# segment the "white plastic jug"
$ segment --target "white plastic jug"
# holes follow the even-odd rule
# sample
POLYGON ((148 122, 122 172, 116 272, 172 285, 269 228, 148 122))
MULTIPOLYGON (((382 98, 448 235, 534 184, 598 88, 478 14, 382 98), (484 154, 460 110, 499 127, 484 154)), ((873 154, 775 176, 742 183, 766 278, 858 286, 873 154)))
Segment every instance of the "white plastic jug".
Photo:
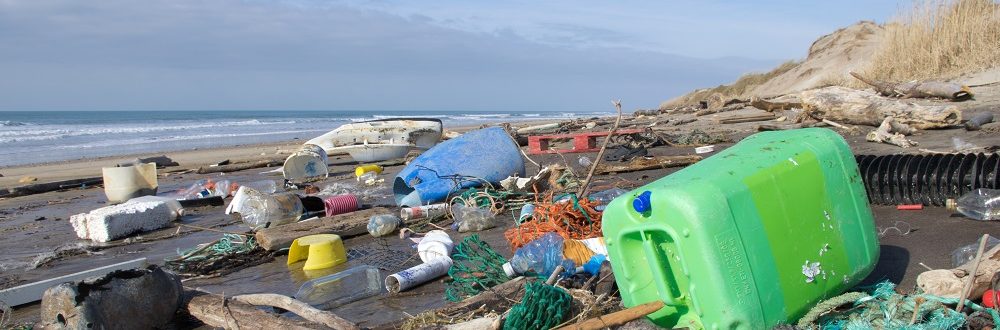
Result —
POLYGON ((156 166, 155 163, 146 163, 123 167, 106 167, 102 169, 104 189, 109 202, 115 204, 123 202, 135 197, 155 195, 158 187, 156 166))

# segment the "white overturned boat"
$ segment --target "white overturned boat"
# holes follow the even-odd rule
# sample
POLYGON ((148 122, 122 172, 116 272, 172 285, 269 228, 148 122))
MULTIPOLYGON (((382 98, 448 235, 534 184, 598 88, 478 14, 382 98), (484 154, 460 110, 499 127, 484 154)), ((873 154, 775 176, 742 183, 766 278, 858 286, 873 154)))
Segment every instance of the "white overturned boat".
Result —
POLYGON ((376 120, 347 124, 306 142, 303 149, 286 158, 283 173, 286 179, 293 182, 303 182, 321 180, 327 178, 326 163, 328 154, 347 153, 358 162, 367 163, 402 158, 412 149, 428 149, 438 143, 442 137, 443 125, 439 119, 429 118, 400 118, 376 120), (321 148, 326 154, 320 155, 316 147, 321 148))

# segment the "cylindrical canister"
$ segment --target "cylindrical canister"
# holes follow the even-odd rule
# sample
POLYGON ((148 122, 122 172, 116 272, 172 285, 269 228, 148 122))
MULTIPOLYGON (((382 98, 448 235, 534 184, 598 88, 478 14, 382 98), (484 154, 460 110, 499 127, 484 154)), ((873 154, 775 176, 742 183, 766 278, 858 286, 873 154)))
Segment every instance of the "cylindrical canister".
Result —
POLYGON ((360 201, 354 194, 346 194, 344 195, 339 195, 327 197, 323 199, 325 207, 325 213, 327 217, 335 215, 353 212, 360 208, 360 201))
POLYGON ((400 212, 401 213, 400 217, 404 220, 412 220, 426 218, 434 218, 443 216, 447 214, 450 205, 446 203, 440 203, 438 204, 427 205, 416 207, 402 208, 400 212))

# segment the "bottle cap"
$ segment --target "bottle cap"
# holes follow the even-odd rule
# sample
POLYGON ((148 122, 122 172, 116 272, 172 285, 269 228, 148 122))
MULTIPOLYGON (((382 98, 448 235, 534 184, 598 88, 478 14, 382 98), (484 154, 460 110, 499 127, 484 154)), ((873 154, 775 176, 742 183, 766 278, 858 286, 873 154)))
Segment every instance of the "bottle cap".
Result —
POLYGON ((651 192, 649 191, 645 191, 634 198, 633 203, 633 207, 636 212, 641 213, 645 213, 651 210, 651 200, 650 202, 651 192))
POLYGON ((946 209, 952 211, 956 211, 957 209, 957 203, 955 199, 947 199, 946 202, 946 209))
POLYGON ((502 268, 508 277, 512 277, 516 276, 516 274, 512 266, 509 262, 502 264, 502 268))

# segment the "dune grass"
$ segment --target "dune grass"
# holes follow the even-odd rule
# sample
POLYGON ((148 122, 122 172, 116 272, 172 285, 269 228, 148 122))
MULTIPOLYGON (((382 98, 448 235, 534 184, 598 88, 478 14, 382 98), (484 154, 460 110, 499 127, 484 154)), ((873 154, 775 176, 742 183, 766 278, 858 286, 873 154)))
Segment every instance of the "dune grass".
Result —
MULTIPOLYGON (((905 10, 886 26, 886 36, 863 71, 863 75, 881 80, 898 82, 922 79, 945 79, 1000 66, 1000 3, 992 0, 930 0, 915 2, 912 8, 905 10)), ((852 85, 859 83, 855 80, 852 85)))

